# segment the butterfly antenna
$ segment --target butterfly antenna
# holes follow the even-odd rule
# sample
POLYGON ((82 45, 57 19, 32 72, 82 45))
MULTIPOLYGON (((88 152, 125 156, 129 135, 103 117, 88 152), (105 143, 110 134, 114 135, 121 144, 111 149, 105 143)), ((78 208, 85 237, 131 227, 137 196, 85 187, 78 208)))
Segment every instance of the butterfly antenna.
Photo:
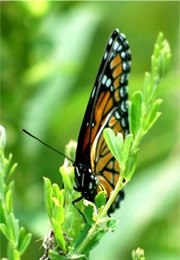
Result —
POLYGON ((23 132, 30 136, 38 141, 42 144, 54 151, 58 153, 69 160, 73 163, 74 163, 74 161, 59 151, 49 145, 41 140, 35 136, 31 134, 31 133, 24 129, 22 129, 23 132))

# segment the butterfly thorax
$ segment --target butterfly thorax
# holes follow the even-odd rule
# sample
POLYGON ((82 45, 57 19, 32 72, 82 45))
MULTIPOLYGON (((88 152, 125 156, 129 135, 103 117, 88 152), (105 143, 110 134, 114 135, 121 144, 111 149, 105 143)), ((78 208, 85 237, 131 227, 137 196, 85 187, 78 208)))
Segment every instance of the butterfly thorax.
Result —
POLYGON ((97 176, 94 175, 90 167, 85 166, 87 165, 80 164, 76 166, 75 167, 75 178, 76 186, 75 190, 76 190, 81 193, 84 198, 90 201, 94 202, 94 199, 97 193, 97 189, 98 181, 97 176))

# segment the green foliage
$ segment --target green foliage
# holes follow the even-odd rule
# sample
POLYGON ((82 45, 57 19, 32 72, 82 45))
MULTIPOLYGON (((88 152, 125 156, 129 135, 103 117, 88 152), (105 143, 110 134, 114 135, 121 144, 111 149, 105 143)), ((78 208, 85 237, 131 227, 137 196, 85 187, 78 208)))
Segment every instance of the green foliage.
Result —
MULTIPOLYGON (((64 183, 64 189, 59 189, 56 184, 52 185, 49 179, 45 178, 45 199, 47 211, 52 225, 54 236, 54 243, 53 248, 54 252, 50 251, 52 260, 58 259, 62 259, 61 256, 63 252, 63 259, 70 259, 78 256, 83 259, 87 258, 90 252, 100 241, 107 232, 115 229, 118 223, 116 219, 107 216, 108 210, 119 192, 131 179, 136 168, 137 157, 140 143, 143 137, 155 123, 159 117, 160 113, 158 110, 162 100, 156 98, 158 84, 165 76, 169 64, 170 56, 170 50, 169 46, 164 38, 162 33, 160 33, 156 42, 152 58, 152 69, 151 74, 145 74, 144 92, 136 91, 132 97, 129 114, 130 128, 131 134, 128 134, 124 140, 122 133, 115 134, 112 129, 104 129, 104 135, 105 139, 113 155, 119 163, 121 171, 119 179, 116 186, 106 204, 105 192, 100 192, 95 199, 96 205, 84 199, 84 204, 81 211, 86 221, 82 226, 83 230, 77 241, 72 233, 66 232, 65 223, 68 222, 69 230, 72 230, 74 225, 81 226, 82 220, 75 218, 72 214, 70 219, 64 219, 70 211, 70 205, 69 201, 75 200, 77 195, 73 188, 74 186, 74 173, 73 168, 68 166, 68 162, 65 160, 64 166, 59 169, 64 183)), ((145 260, 143 250, 138 249, 132 252, 133 260, 145 260)), ((69 151, 68 154, 71 154, 68 146, 69 151)), ((78 213, 73 212, 74 215, 78 213)))
MULTIPOLYGON (((80 196, 80 194, 74 191, 74 168, 67 165, 66 159, 64 166, 60 167, 60 173, 63 179, 64 187, 65 188, 61 189, 55 184, 51 184, 50 180, 44 177, 45 198, 45 202, 46 208, 53 230, 53 251, 51 247, 48 248, 49 256, 53 259, 85 259, 91 250, 99 243, 101 239, 107 231, 113 231, 117 225, 117 221, 115 219, 107 217, 101 217, 104 207, 106 200, 104 192, 98 193, 95 199, 97 203, 97 207, 91 202, 84 200, 84 206, 81 201, 80 208, 78 204, 78 206, 86 220, 86 223, 83 222, 81 217, 78 211, 72 205, 72 200, 78 199, 76 198, 80 196), (76 239, 77 233, 72 232, 76 225, 81 232, 78 237, 76 239), (89 230, 93 228, 93 234, 89 233, 89 230), (82 226, 82 232, 80 229, 82 226)), ((45 242, 47 246, 50 244, 47 238, 45 242)))
MULTIPOLYGON (((44 148, 36 142, 20 132, 21 127, 26 128, 62 152, 69 138, 76 139, 86 106, 109 33, 116 27, 127 36, 132 52, 132 71, 130 75, 129 95, 131 100, 133 91, 143 89, 143 74, 150 66, 150 55, 159 28, 164 32, 171 46, 172 56, 172 63, 168 75, 161 85, 159 96, 163 101, 160 110, 163 115, 143 140, 138 157, 138 167, 133 179, 125 189, 125 199, 121 204, 121 208, 112 215, 120 220, 120 226, 112 233, 107 234, 98 246, 90 253, 90 259, 96 260, 121 259, 129 259, 131 250, 139 245, 146 250, 146 259, 157 260, 179 260, 179 234, 177 230, 179 223, 178 211, 179 207, 177 200, 179 189, 177 181, 179 174, 179 163, 177 141, 179 133, 179 127, 177 123, 179 116, 179 103, 178 99, 179 85, 179 61, 179 44, 177 31, 179 30, 179 2, 170 1, 164 2, 159 1, 143 2, 89 2, 45 1, 40 3, 21 1, 1 1, 1 53, 1 122, 6 128, 8 139, 6 146, 6 156, 12 151, 14 160, 18 162, 18 171, 15 175, 16 199, 16 210, 21 224, 26 226, 36 242, 31 242, 23 258, 27 260, 39 259, 42 254, 41 239, 49 231, 48 216, 43 207, 43 189, 42 176, 46 176, 61 187, 61 181, 57 172, 58 166, 63 164, 63 158, 44 148)), ((0 258, 6 255, 6 238, 0 233, 1 248, 0 258)), ((73 229, 78 239, 80 226, 76 225, 73 229)))
POLYGON ((145 260, 144 251, 143 249, 139 248, 135 249, 137 250, 133 250, 132 255, 132 260, 145 260))
POLYGON ((17 163, 11 165, 12 155, 11 153, 8 158, 5 157, 4 148, 5 150, 6 136, 5 129, 0 125, 0 230, 6 238, 8 242, 7 256, 9 260, 20 260, 22 255, 26 250, 31 240, 31 233, 26 233, 24 227, 19 227, 19 220, 15 216, 13 210, 13 201, 14 181, 9 181, 14 172, 16 167, 17 167, 17 163))

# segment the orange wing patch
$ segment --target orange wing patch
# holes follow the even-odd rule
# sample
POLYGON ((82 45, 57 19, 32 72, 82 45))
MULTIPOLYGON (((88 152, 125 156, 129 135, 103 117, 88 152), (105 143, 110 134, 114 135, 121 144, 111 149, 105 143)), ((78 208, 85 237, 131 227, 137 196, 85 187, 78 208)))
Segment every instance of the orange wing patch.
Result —
POLYGON ((109 91, 104 94, 104 92, 101 94, 97 102, 95 109, 95 114, 94 112, 95 117, 95 121, 97 122, 101 122, 101 118, 103 117, 103 110, 105 106, 106 108, 106 105, 110 96, 110 92, 109 91))
POLYGON ((114 79, 115 78, 122 73, 122 66, 120 64, 114 69, 113 74, 114 79))
POLYGON ((110 193, 111 193, 113 189, 111 185, 106 181, 108 180, 104 180, 106 179, 101 176, 98 176, 98 180, 100 184, 100 185, 97 186, 97 190, 99 191, 100 190, 104 190, 106 194, 107 197, 110 197, 110 193))
POLYGON ((120 101, 120 98, 119 89, 117 89, 114 94, 114 99, 115 97, 116 102, 120 101))
POLYGON ((113 86, 114 84, 115 89, 119 87, 120 85, 120 76, 118 77, 114 80, 113 86))
POLYGON ((121 62, 121 59, 119 54, 117 55, 113 58, 113 59, 110 64, 110 68, 113 69, 117 64, 121 62))

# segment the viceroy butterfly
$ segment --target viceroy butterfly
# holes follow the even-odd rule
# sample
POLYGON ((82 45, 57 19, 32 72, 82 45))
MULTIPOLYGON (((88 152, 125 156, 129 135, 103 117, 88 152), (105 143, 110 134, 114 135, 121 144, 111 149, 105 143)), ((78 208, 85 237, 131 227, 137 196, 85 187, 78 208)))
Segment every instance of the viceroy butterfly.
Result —
MULTIPOLYGON (((82 196, 73 202, 75 202, 83 198, 93 202, 96 195, 100 190, 104 190, 108 199, 118 180, 120 172, 120 168, 118 163, 112 155, 108 147, 105 142, 103 135, 103 130, 107 127, 112 128, 115 133, 120 132, 122 133, 124 137, 129 133, 128 112, 128 92, 127 88, 128 82, 128 74, 130 71, 130 67, 131 55, 128 42, 124 34, 120 34, 118 29, 115 29, 109 38, 101 64, 96 78, 86 110, 80 131, 78 139, 75 162, 74 164, 75 170, 75 174, 76 190, 81 193, 82 196)), ((119 207, 119 203, 124 197, 124 191, 120 191, 108 213, 112 212, 119 207)))
MULTIPOLYGON (((83 198, 93 202, 97 193, 102 190, 105 191, 107 199, 109 198, 111 192, 115 187, 119 178, 120 170, 119 164, 112 155, 108 147, 105 142, 103 135, 103 131, 106 127, 110 127, 116 133, 121 132, 124 137, 129 133, 128 110, 128 91, 127 87, 128 83, 128 74, 130 71, 130 67, 131 55, 128 42, 124 34, 120 34, 118 29, 115 29, 109 38, 101 64, 91 94, 86 110, 80 131, 78 139, 75 162, 60 152, 33 135, 26 130, 22 129, 25 133, 34 138, 46 146, 72 161, 75 169, 75 179, 76 185, 75 190, 81 193, 82 196, 74 201, 73 204, 83 198)), ((112 212, 119 207, 119 203, 124 197, 124 191, 120 191, 108 212, 108 214, 112 212)))

